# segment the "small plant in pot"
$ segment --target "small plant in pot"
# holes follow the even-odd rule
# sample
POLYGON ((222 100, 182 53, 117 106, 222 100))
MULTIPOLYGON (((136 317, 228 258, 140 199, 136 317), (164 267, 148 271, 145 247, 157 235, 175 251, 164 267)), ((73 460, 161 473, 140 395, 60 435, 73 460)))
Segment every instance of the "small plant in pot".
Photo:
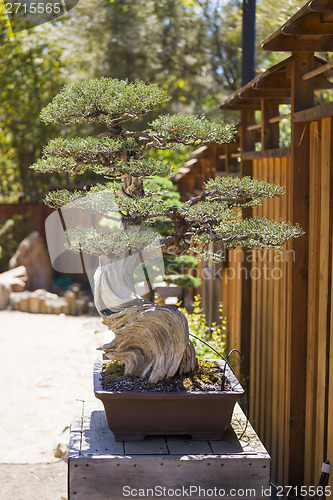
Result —
POLYGON ((100 217, 98 224, 78 225, 66 231, 68 249, 74 252, 99 256, 99 265, 94 275, 94 294, 96 307, 104 322, 114 334, 114 340, 101 348, 112 362, 104 370, 104 379, 118 380, 122 374, 126 384, 109 391, 101 383, 101 363, 95 367, 95 395, 103 401, 109 426, 118 439, 141 439, 147 434, 190 434, 196 439, 219 439, 225 427, 229 424, 234 404, 244 393, 227 365, 207 367, 198 363, 194 347, 190 340, 187 321, 183 313, 176 308, 156 305, 138 295, 133 277, 140 265, 147 277, 150 257, 184 255, 190 252, 198 258, 220 258, 223 253, 211 255, 206 248, 212 243, 224 250, 242 246, 253 248, 280 248, 288 239, 302 235, 300 227, 284 222, 272 222, 263 218, 241 218, 241 208, 255 206, 263 199, 283 195, 283 188, 247 177, 241 178, 217 177, 206 182, 202 193, 176 206, 170 206, 163 198, 163 189, 151 182, 152 175, 168 176, 172 173, 168 165, 145 156, 150 148, 166 149, 187 145, 198 146, 209 143, 222 144, 233 140, 235 133, 234 125, 210 122, 204 117, 175 114, 160 115, 143 130, 133 130, 132 123, 169 100, 165 91, 153 84, 102 78, 68 85, 42 110, 41 117, 44 122, 62 125, 95 124, 106 129, 97 136, 53 139, 45 146, 43 158, 31 167, 40 172, 65 172, 75 175, 91 170, 107 179, 103 183, 81 191, 73 192, 65 190, 48 193, 46 204, 62 211, 71 207, 80 210, 91 221, 91 213, 100 217), (206 376, 208 371, 215 381, 218 376, 221 390, 196 390, 194 381, 206 376), (164 388, 175 378, 181 379, 183 390, 169 391, 164 388), (169 222, 169 234, 158 235, 156 221, 169 222), (142 385, 133 383, 133 379, 143 380, 142 385), (229 380, 229 390, 224 378, 224 374, 229 380))

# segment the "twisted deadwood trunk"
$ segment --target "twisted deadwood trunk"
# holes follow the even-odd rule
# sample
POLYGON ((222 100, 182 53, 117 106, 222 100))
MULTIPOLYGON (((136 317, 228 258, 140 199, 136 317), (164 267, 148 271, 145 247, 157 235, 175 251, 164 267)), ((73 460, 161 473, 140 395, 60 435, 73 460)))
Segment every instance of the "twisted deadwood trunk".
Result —
MULTIPOLYGON (((173 376, 177 373, 187 373, 195 369, 197 363, 194 346, 190 341, 187 320, 181 312, 171 307, 165 306, 158 306, 149 301, 142 298, 136 293, 134 282, 134 270, 141 263, 139 251, 131 255, 125 255, 116 260, 110 260, 105 257, 100 257, 100 264, 94 276, 95 302, 98 311, 103 318, 103 322, 116 335, 112 342, 101 347, 108 358, 116 360, 125 364, 125 374, 138 376, 142 378, 149 378, 149 381, 154 382, 173 376)), ((130 175, 124 175, 122 182, 122 194, 129 197, 135 196, 144 196, 143 180, 130 175)))
POLYGON ((150 382, 154 382, 171 377, 177 373, 187 373, 195 369, 197 363, 194 346, 189 339, 188 325, 185 316, 179 311, 169 306, 158 306, 140 297, 135 291, 133 274, 135 269, 140 263, 139 253, 112 261, 104 257, 100 257, 100 264, 94 276, 95 286, 95 303, 98 311, 103 318, 103 322, 116 335, 112 342, 101 347, 107 357, 125 364, 125 374, 148 378, 150 382))

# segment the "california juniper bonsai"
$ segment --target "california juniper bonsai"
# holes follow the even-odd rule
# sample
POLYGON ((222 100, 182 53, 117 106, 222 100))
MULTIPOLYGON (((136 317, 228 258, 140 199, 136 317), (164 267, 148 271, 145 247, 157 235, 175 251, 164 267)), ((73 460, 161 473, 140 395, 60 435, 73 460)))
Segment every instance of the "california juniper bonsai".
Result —
POLYGON ((180 256, 191 252, 199 257, 208 256, 207 247, 211 242, 223 249, 232 249, 239 245, 254 248, 281 247, 288 239, 302 235, 301 227, 285 222, 273 222, 263 218, 242 218, 241 208, 258 205, 263 199, 283 195, 284 188, 247 177, 240 178, 218 177, 206 181, 203 192, 178 206, 169 206, 163 199, 163 189, 146 180, 153 175, 170 176, 171 170, 167 164, 145 157, 149 148, 167 149, 185 145, 198 146, 209 143, 223 144, 232 141, 235 135, 234 125, 222 123, 212 123, 203 117, 182 115, 161 115, 149 124, 146 130, 134 130, 126 128, 127 122, 133 122, 169 100, 165 91, 155 85, 141 82, 131 83, 114 79, 101 78, 84 82, 76 82, 65 87, 41 113, 43 122, 64 125, 95 123, 104 126, 106 130, 95 137, 58 138, 50 141, 44 148, 44 157, 31 167, 40 172, 59 171, 77 175, 90 169, 108 180, 87 190, 73 192, 64 190, 49 193, 45 202, 54 209, 73 204, 84 212, 92 211, 110 220, 112 226, 108 231, 99 227, 78 227, 68 232, 68 247, 75 252, 85 252, 100 256, 100 266, 95 275, 95 304, 104 321, 115 334, 114 342, 102 347, 109 357, 125 364, 125 373, 146 378, 153 382, 170 377, 177 373, 188 373, 196 367, 195 349, 189 339, 187 322, 182 312, 166 306, 157 306, 135 294, 133 279, 134 270, 140 263, 136 251, 149 242, 149 230, 157 219, 170 220, 172 229, 169 235, 160 235, 159 242, 164 256, 180 256), (141 228, 136 232, 129 237, 129 228, 141 228), (132 258, 121 258, 129 251, 132 258), (108 207, 108 199, 113 200, 108 207))

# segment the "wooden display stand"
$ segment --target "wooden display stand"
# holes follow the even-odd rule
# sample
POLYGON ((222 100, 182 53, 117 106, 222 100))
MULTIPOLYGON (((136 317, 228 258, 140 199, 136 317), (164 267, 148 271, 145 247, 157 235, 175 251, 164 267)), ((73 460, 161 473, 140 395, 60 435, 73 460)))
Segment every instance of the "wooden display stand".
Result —
POLYGON ((68 467, 69 500, 114 500, 137 497, 158 498, 170 498, 174 497, 199 499, 231 497, 241 499, 249 497, 253 499, 267 498, 270 478, 270 457, 249 423, 244 435, 239 439, 246 425, 246 419, 240 407, 236 404, 231 428, 226 431, 221 441, 193 441, 183 436, 161 436, 151 437, 139 442, 116 442, 113 434, 106 425, 103 407, 99 401, 83 401, 77 400, 75 406, 74 418, 71 425, 68 467))

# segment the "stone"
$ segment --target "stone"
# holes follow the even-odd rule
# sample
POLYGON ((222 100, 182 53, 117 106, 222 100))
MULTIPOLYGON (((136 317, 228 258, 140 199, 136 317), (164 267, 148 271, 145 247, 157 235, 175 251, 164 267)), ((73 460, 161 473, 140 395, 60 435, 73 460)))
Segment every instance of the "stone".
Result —
POLYGON ((25 266, 28 278, 27 280, 26 289, 30 290, 43 289, 50 290, 52 285, 53 270, 46 245, 41 235, 37 231, 33 231, 20 243, 17 250, 9 262, 9 266, 11 269, 21 265, 25 266))
POLYGON ((20 292, 24 290, 26 285, 27 277, 26 269, 23 265, 18 267, 10 270, 0 274, 0 310, 6 309, 9 303, 10 292, 20 292))

